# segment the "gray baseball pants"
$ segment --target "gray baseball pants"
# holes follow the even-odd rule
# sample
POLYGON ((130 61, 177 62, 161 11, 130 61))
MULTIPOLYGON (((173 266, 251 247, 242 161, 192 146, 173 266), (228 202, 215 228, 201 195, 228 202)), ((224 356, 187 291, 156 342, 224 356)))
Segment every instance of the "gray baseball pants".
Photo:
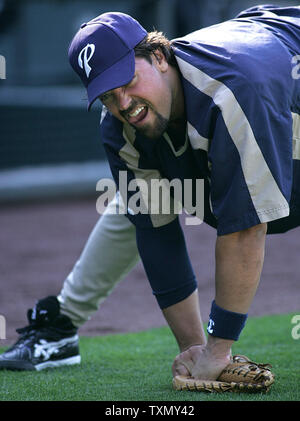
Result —
POLYGON ((61 307, 61 312, 70 317, 74 325, 79 327, 86 322, 95 311, 97 311, 101 303, 109 294, 120 280, 125 277, 132 268, 136 265, 139 260, 139 255, 137 250, 135 228, 125 215, 121 214, 112 214, 112 208, 116 203, 117 197, 109 204, 104 213, 96 224, 89 237, 79 258, 75 264, 71 272, 65 280, 61 291, 58 297, 61 307))

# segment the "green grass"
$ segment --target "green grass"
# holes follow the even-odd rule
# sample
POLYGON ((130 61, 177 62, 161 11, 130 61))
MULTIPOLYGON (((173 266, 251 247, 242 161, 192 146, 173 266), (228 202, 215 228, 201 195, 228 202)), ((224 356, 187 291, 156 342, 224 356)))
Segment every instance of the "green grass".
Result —
POLYGON ((291 334, 293 314, 288 315, 278 315, 249 319, 239 341, 233 348, 233 353, 244 354, 259 362, 270 362, 277 379, 268 394, 263 394, 214 394, 176 391, 172 390, 171 364, 177 353, 177 346, 169 329, 165 327, 138 333, 93 337, 81 337, 80 344, 82 359, 82 365, 57 369, 49 369, 39 372, 20 372, 0 371, 0 401, 191 401, 300 401, 300 355, 299 350, 300 340, 293 340, 291 334))

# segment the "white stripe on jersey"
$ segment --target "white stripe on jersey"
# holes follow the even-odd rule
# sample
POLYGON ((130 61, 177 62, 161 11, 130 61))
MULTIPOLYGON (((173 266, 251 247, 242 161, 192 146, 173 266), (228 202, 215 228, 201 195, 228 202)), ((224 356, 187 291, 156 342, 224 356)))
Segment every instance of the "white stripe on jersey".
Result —
POLYGON ((232 91, 219 81, 214 79, 202 71, 177 56, 177 61, 184 78, 186 78, 192 85, 205 94, 211 97, 214 102, 220 109, 228 131, 239 153, 241 162, 242 169, 249 193, 261 223, 267 222, 274 219, 278 219, 289 215, 289 204, 281 192, 266 162, 258 145, 249 122, 241 108, 232 91))
POLYGON ((206 138, 200 135, 190 122, 187 123, 187 128, 188 134, 192 148, 195 150, 200 149, 207 151, 208 151, 209 147, 209 139, 206 138))
MULTIPOLYGON (((145 209, 149 209, 149 214, 153 227, 159 227, 167 224, 173 221, 177 216, 172 210, 169 214, 162 213, 161 204, 158 197, 153 198, 151 195, 151 180, 163 180, 161 173, 156 169, 147 169, 139 167, 139 163, 140 155, 138 151, 134 146, 136 136, 136 132, 134 128, 125 122, 123 125, 123 137, 126 142, 123 147, 119 151, 119 157, 125 162, 128 169, 132 171, 137 181, 137 187, 139 187, 141 205, 145 209), (142 184, 139 184, 139 180, 145 181, 148 187, 144 189, 142 184), (154 209, 153 213, 150 211, 154 209)), ((170 209, 174 209, 174 202, 173 198, 170 198, 170 209)), ((127 186, 123 186, 124 189, 127 189, 127 186)))
POLYGON ((106 107, 103 105, 102 107, 100 119, 100 125, 101 125, 108 111, 106 107))

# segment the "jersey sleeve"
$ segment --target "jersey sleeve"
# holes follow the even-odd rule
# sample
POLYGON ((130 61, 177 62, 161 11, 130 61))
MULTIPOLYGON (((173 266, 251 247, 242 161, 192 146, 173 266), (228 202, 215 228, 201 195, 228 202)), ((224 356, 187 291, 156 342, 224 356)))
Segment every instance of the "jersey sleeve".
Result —
MULTIPOLYGON (((137 141, 135 131, 133 128, 119 121, 110 114, 104 111, 100 127, 102 139, 113 177, 125 205, 125 213, 132 223, 138 227, 146 228, 163 226, 174 220, 177 216, 174 212, 174 202, 171 196, 169 198, 169 208, 163 209, 158 195, 153 194, 152 184, 154 180, 160 182, 162 187, 164 180, 161 174, 158 160, 155 159, 155 154, 153 150, 142 152, 136 145, 137 141)), ((150 145, 153 149, 155 145, 150 145)))
POLYGON ((289 214, 289 202, 292 185, 292 120, 287 98, 289 74, 275 77, 269 70, 267 75, 251 75, 250 62, 247 72, 238 75, 231 87, 222 84, 216 85, 213 100, 219 109, 215 122, 215 127, 208 156, 211 166, 211 200, 214 213, 218 221, 218 234, 222 235, 242 230, 261 223, 267 223, 285 217, 289 214))
MULTIPOLYGON (((211 210, 217 221, 217 230, 219 236, 243 230, 261 223, 266 223, 286 217, 290 213, 289 204, 292 187, 292 118, 290 109, 293 87, 291 57, 284 44, 260 24, 241 20, 227 22, 192 34, 176 44, 179 67, 183 74, 190 121, 198 137, 208 141, 207 155, 210 171, 210 196, 211 210)), ((202 147, 198 141, 196 148, 202 147)), ((200 153, 195 149, 195 156, 200 153)))
POLYGON ((165 308, 185 299, 197 288, 197 283, 188 254, 183 233, 180 225, 178 216, 172 210, 172 198, 170 206, 170 212, 164 213, 159 204, 155 204, 152 210, 151 180, 162 180, 158 164, 150 153, 147 160, 147 152, 141 158, 138 149, 134 147, 135 136, 130 127, 124 127, 122 123, 108 114, 102 118, 101 127, 102 138, 112 174, 125 206, 125 214, 136 227, 137 246, 154 295, 160 307, 165 308))

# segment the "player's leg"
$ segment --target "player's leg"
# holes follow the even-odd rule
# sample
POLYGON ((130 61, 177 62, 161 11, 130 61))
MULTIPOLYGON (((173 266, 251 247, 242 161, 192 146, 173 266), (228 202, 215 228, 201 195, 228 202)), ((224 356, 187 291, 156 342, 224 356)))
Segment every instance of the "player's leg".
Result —
POLYGON ((113 208, 116 202, 111 202, 103 215, 98 221, 87 242, 79 259, 76 263, 72 271, 66 279, 62 289, 58 297, 61 307, 61 312, 70 317, 74 325, 78 327, 87 321, 94 312, 98 309, 100 304, 113 289, 118 282, 127 275, 130 270, 137 264, 139 257, 136 243, 135 228, 133 224, 123 215, 112 214, 113 208))
POLYGON ((45 368, 76 364, 80 363, 80 359, 77 330, 91 315, 114 287, 129 271, 137 262, 139 258, 135 238, 135 228, 124 215, 110 214, 111 206, 105 212, 94 228, 81 254, 72 271, 65 281, 59 296, 50 296, 38 301, 33 309, 28 310, 27 316, 29 324, 24 328, 16 330, 20 335, 17 342, 8 350, 0 356, 0 369, 27 370, 40 370, 45 368))

